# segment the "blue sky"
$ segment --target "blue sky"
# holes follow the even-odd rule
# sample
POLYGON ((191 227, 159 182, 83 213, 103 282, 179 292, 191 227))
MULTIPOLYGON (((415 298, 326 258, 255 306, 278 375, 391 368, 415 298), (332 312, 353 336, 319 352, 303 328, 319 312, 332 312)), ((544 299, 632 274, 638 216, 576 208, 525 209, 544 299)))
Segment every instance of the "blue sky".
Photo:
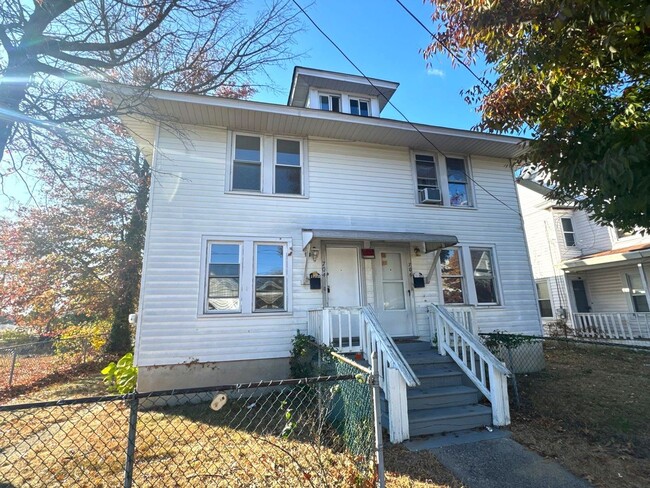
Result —
MULTIPOLYGON (((400 86, 392 101, 411 121, 457 128, 469 129, 479 121, 479 114, 465 102, 459 92, 474 85, 476 81, 468 71, 461 66, 453 68, 448 58, 442 54, 431 60, 429 68, 420 51, 429 44, 430 35, 393 0, 316 0, 309 4, 309 0, 297 0, 308 12, 315 21, 368 76, 398 82, 400 86)), ((306 30, 297 38, 296 51, 307 51, 295 64, 314 68, 358 74, 354 68, 313 26, 305 17, 301 16, 306 30)), ((268 71, 279 91, 262 90, 254 96, 254 100, 286 104, 293 67, 292 63, 284 68, 274 68, 268 71)), ((404 4, 428 26, 434 27, 430 17, 433 9, 430 3, 424 3, 420 0, 403 0, 404 4)), ((402 119, 394 109, 386 107, 381 117, 402 119)))
MULTIPOLYGON (((413 122, 468 129, 480 120, 479 114, 465 102, 459 92, 474 85, 476 81, 466 69, 461 66, 454 68, 447 56, 441 55, 429 60, 429 67, 420 52, 430 41, 430 35, 393 0, 311 0, 298 0, 318 24, 368 76, 397 82, 401 84, 391 101, 413 122)), ((300 18, 304 25, 304 31, 296 39, 295 52, 305 52, 302 57, 282 68, 276 67, 267 69, 276 90, 260 90, 252 99, 266 102, 286 104, 294 65, 358 74, 354 68, 301 13, 300 18)), ((430 17, 434 7, 419 0, 403 0, 404 4, 427 25, 434 27, 430 17)), ((26 201, 28 196, 20 182, 16 180, 10 183, 14 191, 9 191, 19 200, 26 201)), ((382 117, 397 119, 402 117, 388 105, 382 113, 382 117)), ((262 6, 265 0, 251 0, 251 13, 262 6)), ((8 202, 0 197, 0 216, 8 202)))

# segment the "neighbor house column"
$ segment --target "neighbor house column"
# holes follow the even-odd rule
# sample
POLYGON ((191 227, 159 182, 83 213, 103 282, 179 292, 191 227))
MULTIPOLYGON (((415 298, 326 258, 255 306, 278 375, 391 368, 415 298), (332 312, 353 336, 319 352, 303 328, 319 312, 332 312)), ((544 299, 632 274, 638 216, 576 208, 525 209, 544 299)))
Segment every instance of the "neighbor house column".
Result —
POLYGON ((646 301, 650 309, 650 295, 648 283, 645 272, 644 267, 642 263, 637 264, 639 271, 642 285, 644 290, 645 296, 646 301))

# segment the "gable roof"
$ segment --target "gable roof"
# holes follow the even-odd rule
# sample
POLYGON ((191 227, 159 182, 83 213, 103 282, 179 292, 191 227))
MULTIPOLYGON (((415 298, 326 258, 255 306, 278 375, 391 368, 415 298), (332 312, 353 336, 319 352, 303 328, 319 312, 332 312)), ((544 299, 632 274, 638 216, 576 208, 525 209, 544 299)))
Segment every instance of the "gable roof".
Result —
POLYGON ((448 154, 466 154, 508 159, 519 157, 527 151, 527 139, 523 138, 421 124, 412 124, 398 120, 357 116, 349 114, 260 102, 202 95, 187 94, 161 90, 143 90, 123 85, 103 84, 105 94, 117 105, 130 98, 137 99, 137 113, 122 116, 122 120, 140 145, 148 146, 144 151, 150 153, 158 121, 169 126, 181 124, 222 127, 230 130, 277 134, 300 137, 316 137, 410 148, 417 150, 433 152, 437 149, 448 154))

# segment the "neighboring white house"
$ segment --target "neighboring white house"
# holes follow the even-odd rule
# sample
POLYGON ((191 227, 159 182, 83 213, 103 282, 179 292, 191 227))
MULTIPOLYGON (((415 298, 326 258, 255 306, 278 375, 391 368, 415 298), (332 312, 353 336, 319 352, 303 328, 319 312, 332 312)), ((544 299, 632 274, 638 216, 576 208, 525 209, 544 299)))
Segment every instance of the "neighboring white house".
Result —
POLYGON ((614 338, 650 337, 650 318, 648 298, 648 281, 650 265, 650 236, 638 232, 627 233, 597 224, 590 219, 589 214, 570 205, 561 205, 544 197, 550 192, 547 188, 532 179, 518 179, 518 191, 523 213, 532 265, 537 287, 540 313, 544 322, 565 318, 578 334, 614 338))
MULTIPOLYGON (((380 113, 397 88, 397 83, 299 67, 295 69, 287 106, 249 101, 156 91, 148 99, 151 117, 124 119, 139 143, 151 156, 153 171, 135 348, 140 390, 207 385, 287 377, 291 342, 297 331, 309 332, 346 350, 378 347, 387 369, 394 350, 385 337, 431 338, 431 324, 439 324, 428 309, 441 303, 474 334, 499 330, 540 335, 541 323, 510 159, 526 151, 519 138, 418 124, 380 118, 380 113), (371 304, 377 318, 369 311, 359 310, 371 304)), ((490 386, 484 376, 473 380, 496 389, 500 365, 490 363, 490 386)), ((481 349, 469 335, 465 347, 481 349)))

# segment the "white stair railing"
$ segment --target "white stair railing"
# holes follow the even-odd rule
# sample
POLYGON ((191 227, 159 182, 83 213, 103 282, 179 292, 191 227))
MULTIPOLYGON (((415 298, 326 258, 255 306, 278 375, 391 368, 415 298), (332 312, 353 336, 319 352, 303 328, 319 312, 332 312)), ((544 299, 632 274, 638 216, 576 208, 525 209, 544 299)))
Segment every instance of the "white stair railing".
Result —
POLYGON ((429 317, 431 336, 437 338, 438 352, 442 355, 449 355, 491 403, 493 422, 494 426, 504 426, 510 424, 510 417, 507 384, 507 378, 511 373, 502 362, 488 350, 486 346, 470 332, 466 329, 442 306, 432 305, 429 309, 429 317))
POLYGON ((380 385, 387 399, 389 415, 389 432, 391 442, 396 443, 409 439, 409 425, 407 391, 407 387, 414 387, 420 384, 419 380, 389 334, 383 329, 372 307, 365 306, 361 308, 361 346, 365 359, 370 362, 373 353, 377 353, 380 385))

